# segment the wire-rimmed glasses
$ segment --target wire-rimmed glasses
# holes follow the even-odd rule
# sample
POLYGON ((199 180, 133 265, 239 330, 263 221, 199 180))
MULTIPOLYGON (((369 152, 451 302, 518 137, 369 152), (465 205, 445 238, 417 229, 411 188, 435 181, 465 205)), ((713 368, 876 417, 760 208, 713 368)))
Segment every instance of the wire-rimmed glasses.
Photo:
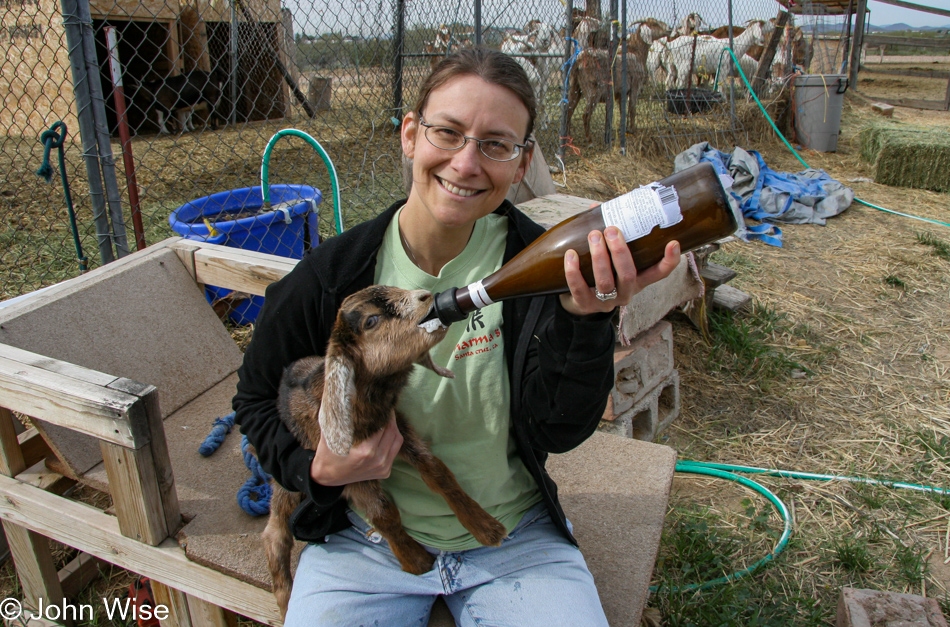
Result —
POLYGON ((465 135, 450 127, 428 124, 420 116, 420 123, 425 129, 424 133, 429 143, 442 150, 458 150, 464 147, 469 140, 475 141, 478 145, 480 152, 491 160, 502 162, 510 161, 518 157, 527 144, 519 144, 505 138, 490 138, 482 139, 465 135))

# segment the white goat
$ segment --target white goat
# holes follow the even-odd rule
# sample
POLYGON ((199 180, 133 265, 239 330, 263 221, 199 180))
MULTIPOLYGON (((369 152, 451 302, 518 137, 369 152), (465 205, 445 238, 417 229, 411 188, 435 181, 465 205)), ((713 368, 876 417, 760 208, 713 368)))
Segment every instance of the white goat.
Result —
POLYGON ((501 51, 510 56, 524 69, 534 90, 537 99, 539 114, 539 125, 545 129, 548 124, 545 103, 550 82, 564 54, 564 42, 553 27, 533 19, 526 26, 524 34, 507 34, 501 45, 501 51), (558 57, 535 57, 527 58, 523 55, 532 53, 539 54, 554 54, 558 57))
MULTIPOLYGON (((676 65, 676 74, 674 83, 677 88, 686 88, 690 78, 690 68, 694 74, 703 73, 714 76, 720 64, 720 57, 725 57, 723 50, 728 47, 728 40, 722 40, 709 36, 680 37, 667 43, 666 58, 669 65, 676 65)), ((733 51, 740 63, 752 45, 764 45, 766 37, 773 27, 767 22, 757 20, 749 23, 748 27, 738 37, 734 37, 733 51)), ((731 60, 723 58, 722 68, 727 68, 731 60)))

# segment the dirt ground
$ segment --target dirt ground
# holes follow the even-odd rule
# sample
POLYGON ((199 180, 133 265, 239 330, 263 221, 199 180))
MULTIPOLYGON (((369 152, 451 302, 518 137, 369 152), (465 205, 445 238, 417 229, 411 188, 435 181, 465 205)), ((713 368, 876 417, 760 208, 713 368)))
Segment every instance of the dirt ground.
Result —
MULTIPOLYGON (((849 93, 846 97, 837 153, 822 153, 798 148, 803 161, 851 187, 857 198, 880 209, 857 202, 825 225, 783 225, 783 248, 733 240, 712 257, 739 274, 730 284, 752 295, 754 312, 730 321, 734 328, 761 321, 763 351, 750 366, 726 360, 718 346, 708 347, 697 330, 683 318, 674 316, 675 362, 680 374, 681 415, 660 440, 676 449, 680 458, 823 474, 884 479, 940 488, 946 486, 950 447, 950 256, 945 252, 950 244, 950 226, 899 215, 892 212, 950 224, 950 194, 874 184, 872 166, 860 159, 859 131, 880 118, 870 110, 870 100, 849 93), (783 373, 764 369, 770 352, 788 360, 783 373)), ((950 577, 950 511, 942 504, 888 491, 872 506, 852 483, 773 479, 764 482, 781 493, 792 510, 796 537, 783 560, 763 581, 819 602, 822 620, 832 622, 837 591, 842 584, 938 597, 946 611, 950 577), (840 541, 866 542, 882 526, 933 567, 921 569, 922 576, 911 581, 896 574, 893 552, 885 550, 870 572, 855 574, 842 567, 836 551, 840 541)), ((672 171, 669 160, 618 162, 595 158, 580 172, 568 172, 566 192, 601 200, 672 171)), ((744 509, 749 490, 690 475, 676 475, 672 508, 701 504, 728 517, 744 509)), ((742 147, 759 151, 768 166, 779 172, 799 172, 805 167, 775 136, 742 147)), ((895 124, 950 131, 950 112, 896 108, 895 124)), ((903 94, 906 81, 894 80, 887 93, 903 94)), ((755 595, 770 596, 766 583, 755 595)), ((755 550, 768 552, 767 541, 755 550)))

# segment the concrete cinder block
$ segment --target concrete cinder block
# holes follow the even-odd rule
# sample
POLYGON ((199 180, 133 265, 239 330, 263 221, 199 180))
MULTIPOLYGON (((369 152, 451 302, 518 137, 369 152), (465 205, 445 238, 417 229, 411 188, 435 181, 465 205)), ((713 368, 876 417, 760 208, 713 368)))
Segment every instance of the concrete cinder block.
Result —
POLYGON ((947 627, 947 623, 936 600, 915 595, 881 591, 843 587, 839 598, 837 612, 836 627, 870 627, 878 625, 899 625, 903 627, 947 627))
POLYGON ((640 401, 667 377, 673 370, 674 363, 672 326, 668 321, 662 320, 635 338, 632 343, 615 354, 615 385, 611 392, 611 398, 614 413, 618 415, 628 410, 640 401))
POLYGON ((608 402, 601 428, 604 431, 644 441, 653 442, 661 432, 666 429, 680 413, 679 376, 678 371, 674 369, 655 387, 651 390, 629 409, 623 412, 615 412, 612 399, 608 402))
POLYGON ((885 117, 893 117, 894 111, 894 107, 891 105, 883 103, 873 103, 872 106, 872 110, 877 113, 885 117))
POLYGON ((669 276, 662 280, 648 286, 636 295, 621 311, 620 336, 628 338, 633 338, 654 325, 675 308, 702 295, 704 287, 693 262, 688 259, 691 253, 687 253, 669 276))

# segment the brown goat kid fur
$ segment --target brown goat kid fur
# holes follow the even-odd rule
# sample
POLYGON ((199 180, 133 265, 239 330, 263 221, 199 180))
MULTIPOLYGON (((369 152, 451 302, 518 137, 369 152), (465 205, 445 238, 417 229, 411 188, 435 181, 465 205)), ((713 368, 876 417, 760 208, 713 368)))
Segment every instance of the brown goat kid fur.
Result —
MULTIPOLYGON (((404 417, 395 409, 400 393, 417 363, 445 377, 454 378, 454 373, 433 363, 428 351, 445 337, 445 328, 431 333, 417 326, 431 308, 432 294, 424 290, 408 291, 392 287, 371 286, 345 299, 335 321, 325 358, 317 356, 300 359, 286 369, 281 382, 278 404, 282 420, 305 448, 315 450, 322 434, 333 454, 346 455, 351 447, 383 429, 394 415, 404 442, 398 454, 418 471, 428 487, 443 496, 463 526, 483 545, 499 546, 507 529, 462 490, 450 469, 433 454, 404 417)), ((346 485, 342 496, 367 515, 368 521, 389 543, 403 570, 418 575, 430 570, 435 558, 404 531, 398 509, 375 480, 346 485)), ((288 520, 302 498, 299 493, 290 493, 274 482, 269 521, 262 535, 275 594, 282 614, 286 614, 292 583, 290 568, 293 539, 288 520)))

